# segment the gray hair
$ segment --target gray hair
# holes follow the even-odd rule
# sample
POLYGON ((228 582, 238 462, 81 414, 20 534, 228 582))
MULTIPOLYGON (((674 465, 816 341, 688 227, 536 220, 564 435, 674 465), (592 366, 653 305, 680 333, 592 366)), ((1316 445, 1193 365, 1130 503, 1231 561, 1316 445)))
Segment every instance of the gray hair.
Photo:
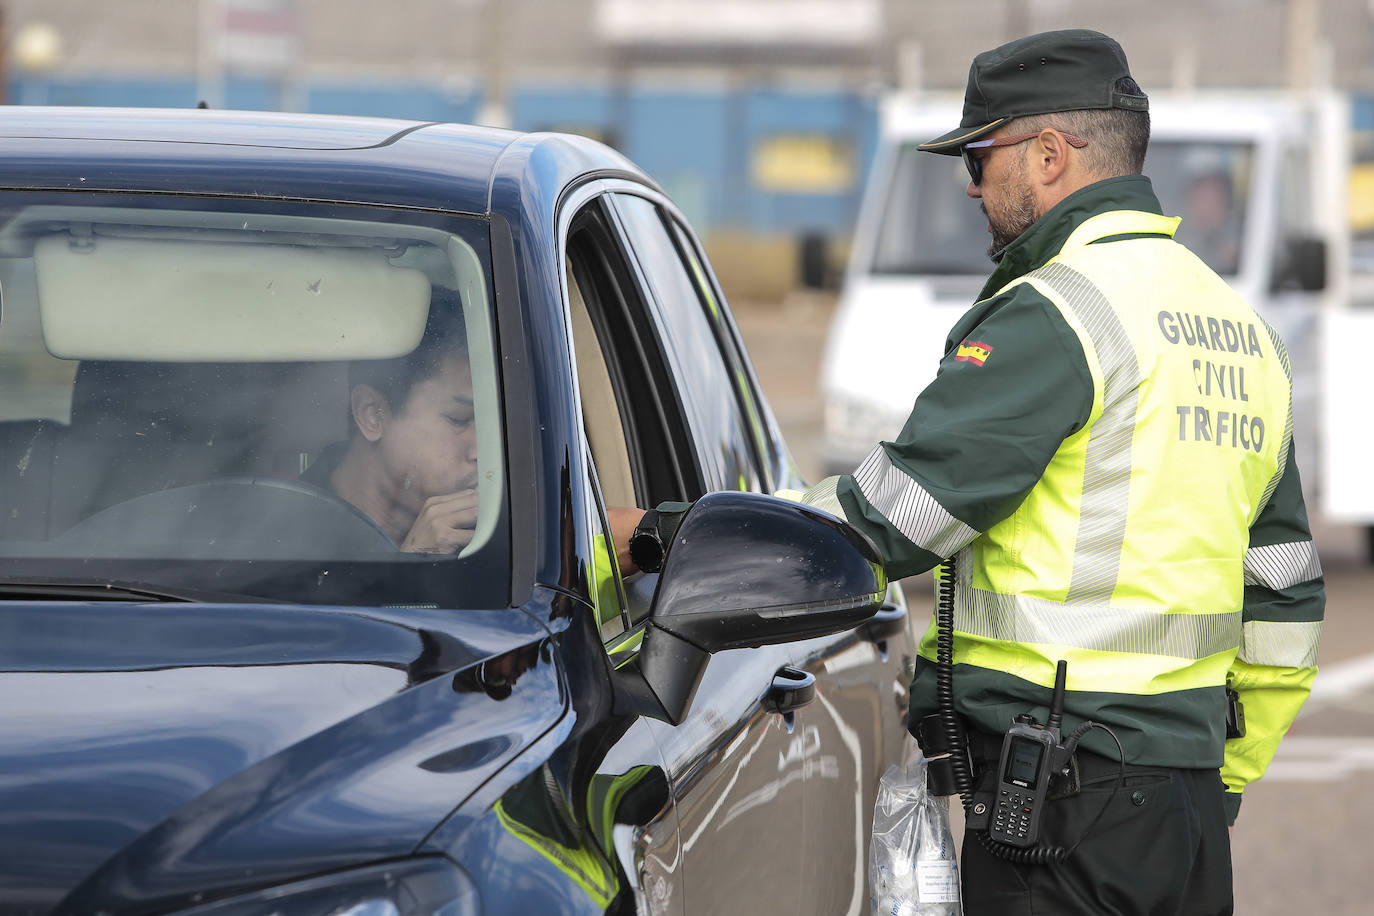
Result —
MULTIPOLYGON (((1050 128, 1079 136, 1088 141, 1088 145, 1078 151, 1086 170, 1097 180, 1113 177, 1142 173, 1150 134, 1149 112, 1113 108, 1109 109, 1088 109, 1026 116, 1016 119, 1002 129, 1008 135, 1030 133, 1050 128)), ((1117 82, 1115 91, 1129 95, 1145 95, 1133 79, 1126 77, 1117 82)))

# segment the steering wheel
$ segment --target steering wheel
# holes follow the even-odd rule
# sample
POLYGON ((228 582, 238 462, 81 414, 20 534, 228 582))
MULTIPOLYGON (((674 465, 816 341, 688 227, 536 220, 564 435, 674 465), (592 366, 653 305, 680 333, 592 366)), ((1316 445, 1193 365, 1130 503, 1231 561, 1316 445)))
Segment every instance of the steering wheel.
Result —
POLYGON ((104 509, 70 528, 57 540, 103 552, 172 558, 321 560, 376 559, 379 555, 396 554, 399 548, 383 530, 357 508, 319 487, 289 477, 244 475, 222 478, 137 496, 104 509))

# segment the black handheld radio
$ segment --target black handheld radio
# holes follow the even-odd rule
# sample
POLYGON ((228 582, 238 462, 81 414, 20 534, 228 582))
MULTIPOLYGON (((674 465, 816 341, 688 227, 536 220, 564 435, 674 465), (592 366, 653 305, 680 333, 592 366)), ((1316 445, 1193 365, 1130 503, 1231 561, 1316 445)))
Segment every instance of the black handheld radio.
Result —
POLYGON ((1014 846, 1032 846, 1037 842, 1040 818, 1048 793, 1050 774, 1063 770, 1074 749, 1063 745, 1060 728, 1064 704, 1067 662, 1061 659, 1056 666, 1056 679, 1047 723, 1042 727, 1029 712, 1016 716, 1004 737, 998 768, 997 793, 988 831, 992 839, 1014 846))
POLYGON ((1014 846, 1032 846, 1038 841, 1039 823, 1052 769, 1050 760, 1059 742, 1058 730, 1036 725, 1032 716, 1019 715, 1005 735, 999 764, 996 805, 993 809, 988 831, 992 839, 1014 846))

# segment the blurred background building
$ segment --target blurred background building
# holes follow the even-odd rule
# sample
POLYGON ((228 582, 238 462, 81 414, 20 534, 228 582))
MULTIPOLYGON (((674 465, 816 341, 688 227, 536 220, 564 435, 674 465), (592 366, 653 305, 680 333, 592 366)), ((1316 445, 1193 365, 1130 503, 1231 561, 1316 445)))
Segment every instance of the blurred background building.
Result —
MULTIPOLYGON (((1019 35, 1050 28, 1092 27, 1121 40, 1146 91, 1333 86, 1353 93, 1355 129, 1374 137, 1374 0, 964 0, 956 3, 927 0, 393 0, 2 0, 5 101, 20 104, 210 107, 293 110, 486 123, 526 130, 563 129, 596 137, 622 150, 661 182, 704 236, 726 287, 740 297, 775 296, 796 282, 799 239, 826 238, 837 263, 852 226, 876 134, 879 99, 891 89, 959 94, 973 54, 1019 35)), ((1374 224, 1374 205, 1351 213, 1374 224)), ((1374 160, 1374 144, 1365 139, 1365 156, 1374 160)))

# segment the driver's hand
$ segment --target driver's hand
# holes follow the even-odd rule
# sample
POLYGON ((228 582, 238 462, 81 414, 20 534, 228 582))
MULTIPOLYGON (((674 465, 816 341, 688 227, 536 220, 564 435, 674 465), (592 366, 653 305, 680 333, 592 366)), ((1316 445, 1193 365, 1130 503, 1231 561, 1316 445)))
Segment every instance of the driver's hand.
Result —
POLYGON ((453 554, 471 542, 478 516, 478 496, 476 490, 468 489, 450 494, 432 497, 426 501, 400 548, 403 552, 453 554))

